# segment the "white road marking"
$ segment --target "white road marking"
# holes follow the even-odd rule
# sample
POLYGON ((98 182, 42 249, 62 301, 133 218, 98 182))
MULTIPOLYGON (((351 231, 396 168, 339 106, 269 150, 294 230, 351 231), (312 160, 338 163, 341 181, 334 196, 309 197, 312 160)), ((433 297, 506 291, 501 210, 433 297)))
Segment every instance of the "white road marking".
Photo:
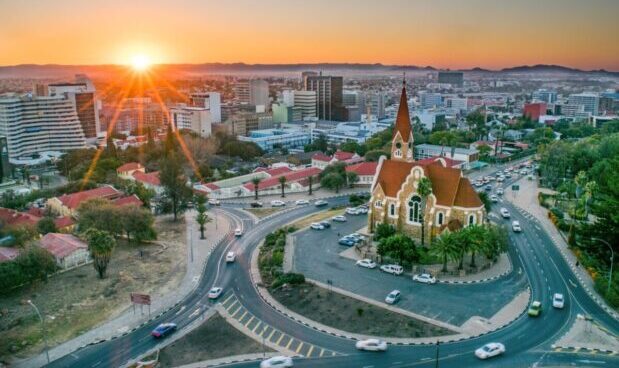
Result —
POLYGON ((189 315, 188 319, 190 319, 196 316, 200 313, 200 308, 199 308, 197 309, 196 309, 193 313, 189 315))
POLYGON ((183 310, 187 307, 183 305, 179 310, 179 311, 176 312, 175 315, 178 315, 183 312, 183 310))

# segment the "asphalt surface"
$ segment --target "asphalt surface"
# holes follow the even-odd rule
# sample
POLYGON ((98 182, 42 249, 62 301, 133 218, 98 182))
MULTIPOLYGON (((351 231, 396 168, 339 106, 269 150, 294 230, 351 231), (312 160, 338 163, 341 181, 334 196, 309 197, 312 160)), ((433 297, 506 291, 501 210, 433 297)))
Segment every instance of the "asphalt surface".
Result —
MULTIPOLYGON (((187 297, 179 306, 148 324, 125 336, 79 350, 51 363, 51 367, 117 367, 155 347, 158 342, 152 339, 149 333, 158 323, 172 321, 182 328, 199 318, 201 313, 213 305, 204 296, 212 285, 222 286, 226 291, 233 290, 244 307, 265 323, 275 327, 300 340, 339 352, 337 356, 325 358, 295 358, 295 367, 436 367, 437 347, 433 345, 411 346, 391 346, 386 353, 365 353, 354 350, 354 341, 329 335, 300 324, 281 314, 262 301, 250 278, 249 256, 266 234, 293 220, 317 211, 314 206, 305 206, 254 224, 251 216, 239 209, 222 207, 221 211, 232 219, 235 226, 243 225, 246 234, 238 240, 230 234, 224 243, 214 251, 208 261, 205 273, 196 292, 187 297), (236 264, 226 266, 223 257, 230 248, 238 253, 236 264)), ((550 347, 570 326, 578 313, 587 314, 614 334, 619 334, 619 322, 605 312, 583 289, 562 256, 552 243, 548 235, 534 222, 523 216, 510 203, 503 203, 492 209, 496 216, 499 206, 510 209, 512 220, 519 220, 524 231, 519 234, 510 233, 513 255, 518 259, 532 291, 532 300, 540 300, 545 308, 540 317, 533 318, 523 315, 506 327, 482 336, 458 342, 441 344, 438 350, 439 367, 469 367, 474 366, 507 367, 541 366, 619 367, 619 357, 600 354, 554 352, 550 347), (506 345, 507 352, 502 356, 483 362, 474 357, 473 350, 490 341, 500 341, 506 345), (563 311, 551 308, 551 297, 554 292, 564 293, 567 303, 563 311)), ((228 365, 238 367, 258 367, 257 361, 228 365)), ((345 198, 329 200, 331 205, 345 203, 345 198)), ((441 309, 442 300, 436 300, 436 309, 441 309)), ((480 302, 472 297, 469 303, 474 304, 480 302)))

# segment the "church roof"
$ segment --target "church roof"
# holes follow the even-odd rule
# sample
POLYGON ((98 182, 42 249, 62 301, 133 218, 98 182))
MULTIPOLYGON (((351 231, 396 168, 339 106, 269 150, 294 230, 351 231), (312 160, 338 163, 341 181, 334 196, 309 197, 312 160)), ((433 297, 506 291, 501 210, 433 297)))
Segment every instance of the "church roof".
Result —
POLYGON ((395 197, 413 168, 417 166, 423 167, 425 176, 432 182, 432 190, 438 205, 449 206, 456 206, 469 208, 482 206, 482 202, 467 178, 462 177, 460 169, 444 167, 438 162, 423 165, 416 162, 409 162, 390 160, 385 160, 382 164, 376 183, 380 186, 387 197, 395 197))
POLYGON ((407 143, 411 134, 412 130, 410 119, 406 89, 405 84, 402 89, 402 91, 398 111, 396 118, 393 134, 395 136, 398 131, 403 139, 407 143))

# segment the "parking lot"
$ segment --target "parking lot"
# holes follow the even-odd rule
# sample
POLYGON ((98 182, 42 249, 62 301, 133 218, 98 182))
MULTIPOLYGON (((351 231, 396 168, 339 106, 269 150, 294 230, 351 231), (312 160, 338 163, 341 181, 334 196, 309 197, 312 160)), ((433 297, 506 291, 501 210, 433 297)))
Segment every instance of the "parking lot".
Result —
POLYGON ((524 276, 515 272, 492 282, 463 285, 445 284, 427 285, 413 282, 409 276, 396 276, 383 273, 377 269, 367 269, 356 266, 353 260, 341 257, 339 253, 348 248, 337 243, 340 237, 356 231, 366 225, 367 215, 347 216, 348 221, 344 223, 332 222, 331 229, 319 230, 304 229, 295 234, 295 249, 293 269, 311 279, 325 283, 331 282, 335 286, 383 302, 385 297, 393 288, 402 291, 402 299, 396 304, 400 308, 451 324, 460 325, 473 316, 491 317, 520 291, 525 289, 526 283, 524 276))

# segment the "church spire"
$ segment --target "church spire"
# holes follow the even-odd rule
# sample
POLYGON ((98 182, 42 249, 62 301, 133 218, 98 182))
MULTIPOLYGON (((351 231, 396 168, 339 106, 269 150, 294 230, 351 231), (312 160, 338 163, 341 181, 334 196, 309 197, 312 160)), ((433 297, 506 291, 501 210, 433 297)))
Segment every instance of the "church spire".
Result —
POLYGON ((408 100, 406 90, 406 82, 403 78, 403 84, 398 111, 395 122, 393 133, 391 156, 392 159, 396 160, 413 161, 413 138, 408 105, 408 100))

